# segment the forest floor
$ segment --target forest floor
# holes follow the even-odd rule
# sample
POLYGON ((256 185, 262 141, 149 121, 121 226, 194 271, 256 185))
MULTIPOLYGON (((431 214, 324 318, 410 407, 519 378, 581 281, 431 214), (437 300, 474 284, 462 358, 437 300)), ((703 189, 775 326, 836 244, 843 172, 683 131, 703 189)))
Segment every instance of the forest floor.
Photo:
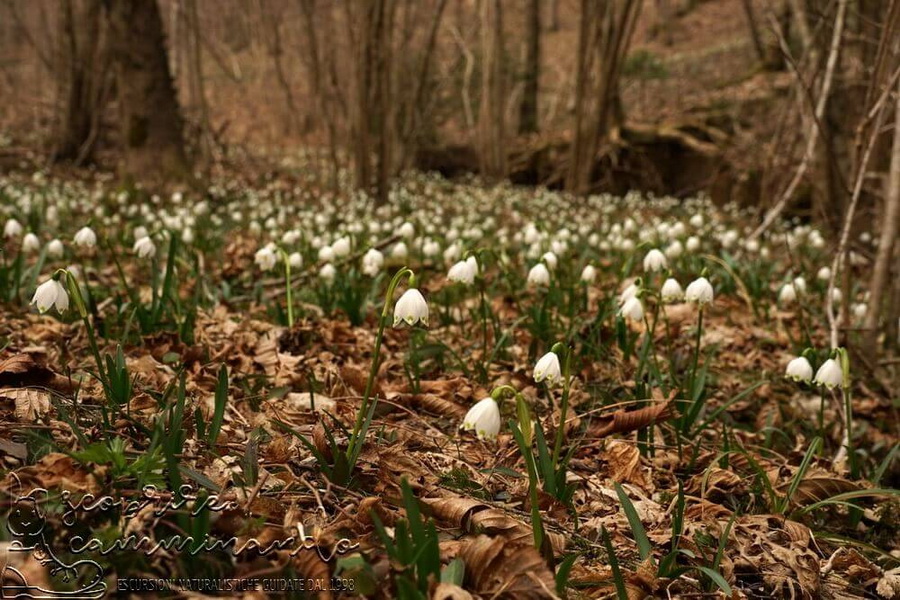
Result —
MULTIPOLYGON (((841 374, 842 353, 828 349, 825 301, 830 250, 816 229, 786 222, 757 242, 745 236, 751 218, 735 206, 715 207, 707 200, 596 196, 581 202, 547 190, 450 182, 412 174, 394 189, 392 207, 373 211, 358 194, 317 192, 308 183, 277 175, 251 185, 230 174, 217 178, 206 193, 152 197, 99 179, 85 183, 38 174, 0 180, 0 213, 5 221, 0 332, 0 449, 7 516, 2 532, 3 584, 137 595, 163 578, 191 578, 256 588, 241 597, 291 596, 404 598, 699 597, 900 598, 899 405, 890 396, 890 371, 868 372, 856 357, 851 323, 848 371, 841 374), (388 282, 406 265, 428 308, 426 323, 406 272, 391 299, 388 282), (461 427, 475 403, 494 396, 500 412, 485 402, 474 432, 461 427), (838 461, 846 419, 845 402, 852 406, 850 452, 838 461), (785 379, 786 364, 802 354, 812 371, 785 379), (555 382, 542 359, 552 350, 563 365, 555 382), (701 301, 662 291, 668 276, 701 301), (472 256, 477 270, 448 269, 472 256), (32 299, 57 304, 41 314, 32 299)), ((842 298, 856 320, 866 310, 863 286, 854 283, 842 298)))

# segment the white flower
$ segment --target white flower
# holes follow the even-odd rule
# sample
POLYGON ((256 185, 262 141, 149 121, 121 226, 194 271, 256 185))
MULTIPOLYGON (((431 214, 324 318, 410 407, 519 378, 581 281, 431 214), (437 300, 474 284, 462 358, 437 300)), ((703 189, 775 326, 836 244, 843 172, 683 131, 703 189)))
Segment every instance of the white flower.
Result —
POLYGON ((75 245, 88 248, 96 246, 97 242, 97 237, 94 231, 89 227, 85 226, 76 233, 74 237, 74 241, 75 245))
POLYGON ((330 283, 334 281, 336 274, 336 269, 331 263, 327 263, 322 266, 318 274, 321 279, 328 283, 330 283))
POLYGON ((272 269, 276 265, 277 257, 274 251, 267 246, 257 251, 254 259, 255 263, 259 266, 262 271, 267 271, 272 269))
POLYGON ((662 287, 660 294, 663 302, 678 302, 682 300, 684 296, 684 292, 681 286, 677 280, 673 278, 667 278, 662 287))
POLYGON ((24 236, 22 243, 22 251, 27 253, 31 253, 37 251, 40 247, 40 241, 38 237, 33 233, 29 233, 24 236))
POLYGON ((62 313, 67 310, 69 302, 68 294, 65 288, 60 282, 55 279, 50 279, 38 286, 31 301, 38 309, 42 314, 55 305, 58 312, 62 313))
POLYGON ((556 385, 562 378, 560 363, 558 355, 552 351, 547 353, 538 360, 534 368, 533 376, 535 381, 539 383, 546 380, 549 385, 556 385))
POLYGON ((301 252, 292 252, 288 258, 288 262, 291 268, 297 269, 303 266, 303 258, 301 252))
POLYGON ((639 291, 639 287, 635 283, 631 283, 622 291, 619 297, 618 304, 621 306, 625 304, 628 300, 636 296, 637 292, 639 291))
POLYGON ((542 286, 549 285, 550 275, 546 265, 543 263, 539 263, 530 268, 527 278, 527 282, 531 285, 542 286))
POLYGON ((786 368, 785 375, 788 378, 798 382, 802 381, 807 382, 812 381, 813 373, 812 367, 809 362, 805 357, 801 356, 795 358, 789 362, 786 368))
POLYGON ((689 222, 691 226, 695 228, 699 228, 703 226, 704 222, 703 216, 700 214, 695 214, 690 218, 689 222))
POLYGON ((58 258, 62 257, 64 252, 64 248, 62 242, 58 239, 54 239, 47 244, 47 255, 52 258, 58 258))
POLYGON ((690 236, 687 240, 685 244, 686 250, 690 252, 696 252, 700 247, 701 243, 699 238, 695 236, 690 236))
POLYGON ((684 248, 681 242, 676 239, 669 244, 665 251, 666 257, 674 259, 677 258, 683 254, 684 248))
POLYGON ((410 326, 421 321, 423 325, 427 325, 429 312, 428 306, 422 294, 415 288, 409 288, 396 303, 394 309, 394 327, 398 326, 401 322, 405 322, 410 326))
POLYGON ((378 274, 382 267, 384 262, 384 256, 380 251, 374 248, 370 248, 362 258, 362 269, 363 273, 371 277, 374 277, 378 274))
POLYGON ((797 293, 794 284, 789 283, 782 286, 779 292, 778 298, 779 304, 788 304, 794 302, 797 298, 797 293))
POLYGON ((133 236, 135 240, 137 240, 148 236, 148 230, 143 226, 136 226, 133 231, 133 236))
POLYGON ((486 397, 477 403, 468 411, 463 420, 462 429, 469 431, 474 431, 480 439, 491 439, 495 438, 499 432, 501 424, 501 418, 498 403, 491 397, 486 397))
POLYGON ((151 238, 146 236, 138 239, 133 246, 133 252, 141 258, 152 258, 156 252, 156 247, 151 238))
POLYGON ((582 271, 581 276, 581 281, 588 283, 592 283, 596 280, 597 274, 596 268, 591 265, 586 265, 582 271))
POLYGON ((398 259, 406 259, 408 256, 408 249, 406 243, 401 241, 394 245, 391 251, 391 257, 398 259))
POLYGON ((793 285, 797 293, 801 294, 806 292, 807 288, 806 280, 801 276, 797 276, 793 281, 793 285))
POLYGON ((842 384, 843 380, 843 373, 839 364, 833 359, 828 359, 820 366, 816 373, 814 380, 816 384, 824 386, 831 389, 842 384))
POLYGON ((556 254, 552 251, 548 251, 541 256, 541 260, 545 263, 550 270, 555 270, 558 264, 558 259, 556 254))
POLYGON ((704 277, 700 277, 689 284, 685 292, 685 299, 689 302, 703 305, 712 303, 714 296, 714 291, 709 281, 704 277))
POLYGON ((327 245, 320 248, 318 252, 318 258, 320 262, 328 263, 334 261, 336 254, 332 246, 327 245))
POLYGON ((853 314, 858 320, 862 320, 866 315, 868 309, 867 304, 862 302, 852 304, 851 310, 853 314))
POLYGON ((474 260, 474 257, 470 257, 469 259, 455 263, 449 270, 447 276, 450 281, 471 285, 474 281, 477 271, 477 261, 474 260))
POLYGON ((654 248, 649 251, 645 256, 643 262, 644 271, 653 272, 659 271, 667 267, 667 260, 665 255, 659 250, 654 248))
POLYGON ((817 279, 821 281, 825 281, 826 282, 830 280, 831 276, 831 270, 828 266, 823 266, 818 270, 817 275, 817 279))
POLYGON ((637 322, 639 322, 643 319, 644 313, 643 307, 640 299, 635 296, 633 296, 626 301, 619 310, 619 314, 624 318, 637 322))
POLYGON ((398 235, 407 239, 412 238, 415 232, 414 226, 409 222, 404 222, 397 231, 398 235))
POLYGON ((351 250, 351 245, 349 237, 341 237, 333 243, 331 247, 335 256, 339 257, 343 257, 348 255, 351 250))
POLYGON ((8 238, 17 237, 21 235, 23 231, 22 225, 16 219, 12 218, 7 220, 4 227, 4 236, 8 238))
POLYGON ((435 240, 429 239, 423 244, 422 249, 423 255, 427 257, 433 257, 440 253, 441 248, 439 243, 435 240))

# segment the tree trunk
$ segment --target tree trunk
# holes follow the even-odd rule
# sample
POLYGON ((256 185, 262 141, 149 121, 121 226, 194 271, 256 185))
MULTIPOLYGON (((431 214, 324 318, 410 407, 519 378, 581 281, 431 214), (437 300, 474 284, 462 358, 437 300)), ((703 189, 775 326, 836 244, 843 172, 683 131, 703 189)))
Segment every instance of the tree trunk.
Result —
POLYGON ((481 13, 482 87, 478 124, 480 161, 482 174, 490 178, 502 178, 506 172, 505 128, 504 124, 505 110, 504 59, 502 10, 500 0, 482 0, 481 13))
MULTIPOLYGON (((885 201, 882 216, 880 237, 869 289, 871 294, 864 325, 866 340, 864 346, 873 358, 877 356, 880 320, 882 305, 890 289, 891 273, 891 260, 900 224, 900 85, 898 83, 892 151, 889 174, 885 190, 885 201)), ((900 273, 895 272, 894 277, 900 278, 900 273)))
POLYGON ((63 99, 62 114, 53 154, 53 160, 71 160, 79 164, 91 159, 104 89, 103 49, 100 42, 100 0, 89 0, 77 3, 72 0, 66 0, 60 6, 60 56, 61 60, 60 79, 63 99))
POLYGON ((524 74, 524 87, 520 109, 519 134, 525 134, 538 132, 538 99, 540 66, 541 4, 540 0, 529 0, 526 9, 526 54, 524 74))
POLYGON ((110 36, 110 48, 115 59, 121 130, 125 154, 123 166, 124 174, 138 179, 151 181, 189 178, 190 171, 184 148, 183 123, 169 66, 161 16, 156 0, 105 0, 110 36))
POLYGON ((601 146, 609 140, 610 134, 624 119, 619 92, 619 82, 622 66, 628 51, 640 11, 641 0, 613 0, 603 3, 582 0, 578 58, 576 74, 575 123, 565 187, 573 193, 582 195, 590 192, 592 176, 601 146))

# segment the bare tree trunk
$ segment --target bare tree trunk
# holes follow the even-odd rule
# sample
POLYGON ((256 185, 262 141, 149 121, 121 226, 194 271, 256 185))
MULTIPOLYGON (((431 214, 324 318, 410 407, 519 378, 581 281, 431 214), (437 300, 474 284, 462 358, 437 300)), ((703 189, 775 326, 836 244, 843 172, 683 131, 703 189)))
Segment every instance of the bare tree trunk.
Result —
POLYGON ((105 69, 102 61, 104 53, 101 44, 101 5, 99 0, 88 0, 77 3, 72 0, 65 0, 59 7, 62 74, 59 78, 64 96, 61 119, 52 158, 56 160, 74 160, 78 165, 91 158, 96 135, 92 135, 99 117, 104 86, 105 69))
POLYGON ((579 39, 579 52, 576 76, 576 117, 566 184, 568 190, 577 194, 585 194, 590 191, 592 175, 601 145, 607 142, 612 131, 623 120, 619 91, 619 80, 623 63, 627 54, 640 10, 641 0, 614 0, 604 3, 595 3, 590 0, 582 0, 581 28, 579 39))
POLYGON ((376 177, 376 207, 387 204, 389 195, 390 179, 393 171, 392 142, 394 127, 394 117, 392 85, 392 58, 394 2, 390 0, 378 0, 373 16, 373 30, 371 38, 374 45, 373 52, 375 70, 374 109, 372 115, 377 142, 376 151, 377 166, 376 177))
MULTIPOLYGON (((352 146, 351 152, 354 157, 354 180, 357 188, 370 190, 372 182, 372 176, 370 130, 368 116, 371 109, 370 102, 372 83, 371 79, 373 62, 370 20, 370 15, 373 9, 367 2, 354 5, 355 11, 351 9, 351 3, 346 3, 348 33, 351 40, 351 47, 356 49, 356 61, 355 101, 352 106, 350 142, 352 146)), ((378 3, 382 0, 372 0, 378 3)))
MULTIPOLYGON (((336 83, 328 74, 332 71, 322 61, 316 23, 316 0, 301 0, 301 9, 305 24, 308 43, 308 51, 304 56, 310 76, 312 91, 317 107, 317 111, 324 120, 328 138, 328 145, 330 165, 330 184, 333 190, 337 191, 340 162, 338 155, 338 125, 339 107, 343 106, 342 97, 336 83)), ((329 12, 329 18, 325 28, 330 31, 331 13, 329 12)))
POLYGON ((752 4, 752 0, 741 0, 742 5, 747 21, 755 51, 760 62, 766 64, 766 53, 759 28, 757 20, 752 4))
POLYGON ((526 52, 524 75, 524 86, 522 99, 520 107, 519 134, 533 133, 538 131, 538 104, 540 65, 541 5, 540 0, 529 0, 526 9, 526 32, 525 36, 526 52))
POLYGON ((261 1, 259 7, 262 21, 266 29, 266 44, 275 72, 277 82, 285 100, 286 116, 285 120, 289 134, 297 132, 298 112, 291 86, 282 61, 283 51, 280 26, 283 16, 273 12, 272 6, 261 1))
MULTIPOLYGON (((871 357, 877 357, 880 318, 883 304, 887 296, 885 292, 890 290, 891 272, 891 261, 900 223, 900 84, 898 84, 892 150, 889 174, 885 188, 885 198, 878 249, 869 286, 870 298, 864 324, 865 340, 863 347, 869 351, 871 357)), ((900 279, 900 272, 895 272, 893 276, 900 279)))
POLYGON ((479 150, 482 174, 491 178, 501 178, 506 175, 505 122, 505 99, 503 30, 502 9, 500 0, 482 0, 481 7, 482 91, 478 122, 479 150))
POLYGON ((125 174, 141 179, 172 178, 188 179, 190 172, 184 149, 183 124, 169 67, 161 17, 156 0, 104 0, 110 31, 110 47, 116 60, 117 90, 125 155, 124 168, 125 174))
POLYGON ((184 6, 190 33, 189 64, 188 75, 191 93, 191 101, 197 113, 197 124, 199 152, 204 174, 208 174, 212 160, 212 133, 209 118, 209 111, 205 93, 201 48, 201 30, 197 5, 197 0, 185 0, 184 6))
POLYGON ((549 24, 549 31, 554 32, 558 31, 560 29, 559 14, 559 0, 549 0, 549 11, 550 15, 549 24))
POLYGON ((797 30, 799 35, 804 53, 812 46, 812 36, 810 32, 808 19, 805 7, 805 0, 789 0, 789 4, 797 26, 797 30))
MULTIPOLYGON (((755 239, 765 231, 781 215, 806 173, 810 163, 814 157, 820 133, 819 126, 825 114, 831 92, 831 87, 842 46, 843 33, 848 4, 848 0, 838 0, 834 26, 820 92, 813 113, 813 119, 803 157, 794 175, 774 206, 766 214, 763 221, 750 236, 755 239)), ((800 78, 800 73, 795 73, 798 78, 798 85, 804 85, 800 78)))
POLYGON ((405 103, 403 98, 397 98, 404 107, 405 118, 399 133, 401 158, 399 164, 406 165, 409 157, 414 155, 422 140, 431 134, 433 130, 433 125, 428 119, 428 113, 431 103, 431 94, 434 83, 431 75, 433 60, 438 39, 438 34, 448 0, 438 0, 438 5, 433 18, 421 60, 417 70, 414 91, 411 96, 407 97, 405 103))

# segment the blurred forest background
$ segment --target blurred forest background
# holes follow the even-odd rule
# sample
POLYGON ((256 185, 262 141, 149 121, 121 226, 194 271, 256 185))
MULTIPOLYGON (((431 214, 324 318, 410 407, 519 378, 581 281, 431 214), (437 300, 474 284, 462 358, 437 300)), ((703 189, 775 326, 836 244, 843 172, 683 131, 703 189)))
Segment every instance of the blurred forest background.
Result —
POLYGON ((836 234, 851 202, 858 195, 858 215, 871 217, 893 193, 890 174, 897 87, 900 59, 900 2, 893 0, 216 0, 0 0, 0 167, 97 164, 145 182, 201 181, 218 165, 268 157, 299 165, 321 185, 335 186, 343 175, 385 203, 392 177, 409 168, 543 185, 579 194, 636 189, 681 196, 707 191, 714 199, 770 209, 767 222, 783 212, 810 215, 836 234))

